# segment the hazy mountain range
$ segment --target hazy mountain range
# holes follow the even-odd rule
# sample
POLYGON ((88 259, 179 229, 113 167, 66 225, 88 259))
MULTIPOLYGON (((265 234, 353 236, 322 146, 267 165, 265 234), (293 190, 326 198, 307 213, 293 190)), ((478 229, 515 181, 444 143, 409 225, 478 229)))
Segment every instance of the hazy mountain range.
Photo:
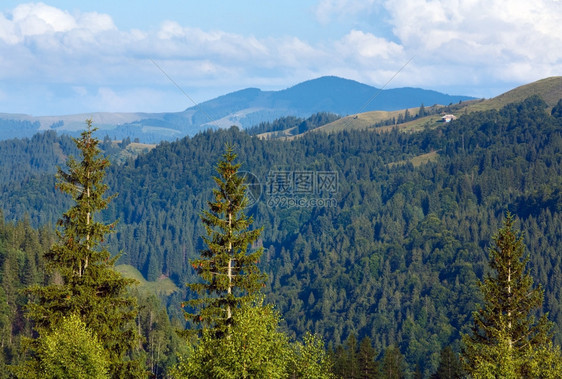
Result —
POLYGON ((227 94, 191 107, 179 112, 157 113, 116 113, 102 112, 86 114, 35 117, 28 115, 0 113, 0 139, 7 139, 17 137, 31 137, 36 131, 53 129, 60 133, 76 134, 84 128, 84 121, 91 117, 102 135, 108 135, 116 140, 128 137, 145 142, 159 142, 163 140, 174 140, 208 128, 222 128, 234 125, 244 128, 252 126, 284 116, 293 116, 306 117, 317 112, 331 112, 342 116, 376 110, 389 111, 420 106, 423 102, 425 106, 437 104, 446 105, 472 99, 468 96, 453 96, 430 90, 409 87, 383 90, 351 80, 330 76, 306 81, 289 88, 277 91, 263 91, 257 88, 249 88, 227 94))

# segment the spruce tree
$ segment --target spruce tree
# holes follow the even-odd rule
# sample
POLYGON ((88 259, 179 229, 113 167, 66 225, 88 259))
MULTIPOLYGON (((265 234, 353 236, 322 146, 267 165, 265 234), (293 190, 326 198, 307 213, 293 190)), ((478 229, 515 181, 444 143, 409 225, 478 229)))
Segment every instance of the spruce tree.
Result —
POLYGON ((462 366, 457 356, 450 346, 447 346, 441 350, 440 356, 440 360, 439 365, 436 372, 430 377, 433 379, 459 379, 464 377, 462 366))
POLYGON ((473 313, 474 323, 471 334, 463 336, 463 357, 466 370, 472 374, 490 373, 494 375, 506 375, 510 373, 523 378, 530 371, 529 361, 524 357, 533 356, 532 352, 549 346, 551 324, 544 315, 536 322, 534 312, 542 306, 543 291, 540 286, 533 288, 533 278, 524 270, 529 257, 524 257, 525 249, 522 235, 514 230, 514 220, 512 215, 508 213, 504 225, 494 237, 494 245, 490 250, 489 264, 492 271, 479 285, 483 295, 484 305, 477 311, 473 313))
POLYGON ((184 357, 180 356, 180 361, 173 371, 174 375, 180 377, 215 378, 332 378, 332 365, 325 351, 322 339, 308 334, 301 343, 290 344, 287 336, 279 330, 279 315, 271 305, 265 306, 259 292, 266 278, 257 267, 263 248, 248 251, 262 233, 262 228, 250 230, 253 219, 243 213, 247 204, 245 179, 238 174, 241 164, 234 163, 236 158, 232 146, 227 145, 225 154, 217 166, 218 176, 213 178, 218 187, 213 190, 213 200, 208 202, 209 209, 202 213, 201 218, 206 230, 206 235, 203 239, 207 247, 201 251, 201 258, 190 261, 203 281, 187 285, 200 296, 182 304, 190 307, 195 313, 185 313, 186 319, 202 327, 191 331, 199 332, 199 338, 194 346, 188 346, 188 354, 184 357))
POLYGON ((63 192, 72 196, 75 204, 59 219, 57 233, 58 240, 45 256, 46 265, 53 279, 49 285, 29 287, 30 302, 28 306, 28 316, 33 320, 40 339, 50 334, 58 328, 65 318, 76 316, 99 338, 108 354, 111 377, 133 377, 141 374, 140 364, 130 358, 132 352, 138 345, 139 339, 134 323, 137 312, 135 299, 127 295, 127 287, 135 281, 126 279, 113 269, 117 257, 111 258, 109 252, 101 245, 106 235, 114 229, 115 223, 107 224, 99 221, 99 212, 106 208, 113 196, 104 196, 108 186, 103 182, 106 168, 111 163, 100 154, 99 142, 93 135, 96 129, 92 127, 92 120, 87 120, 87 129, 74 141, 82 156, 81 162, 71 158, 67 161, 68 173, 59 168, 57 176, 57 188, 63 192))
POLYGON ((345 371, 347 378, 354 379, 358 378, 359 372, 358 348, 357 343, 357 338, 355 334, 351 333, 345 342, 347 353, 347 361, 345 367, 345 371))
POLYGON ((371 339, 367 336, 365 336, 360 343, 358 352, 357 356, 359 367, 359 373, 357 377, 363 379, 372 378, 376 377, 379 370, 378 365, 376 361, 376 352, 372 345, 371 339))
POLYGON ((426 114, 425 108, 423 102, 420 106, 418 113, 417 117, 418 116, 420 118, 425 116, 426 114))
POLYGON ((213 191, 213 200, 208 202, 209 209, 204 211, 201 216, 206 232, 203 240, 207 247, 202 251, 199 259, 192 260, 191 263, 202 281, 188 284, 189 288, 198 294, 198 298, 185 302, 195 313, 185 313, 186 318, 205 329, 210 328, 217 337, 228 335, 233 321, 233 313, 252 297, 264 285, 265 275, 260 272, 257 264, 263 252, 262 248, 251 251, 247 250, 260 236, 262 228, 250 230, 253 219, 245 215, 244 210, 247 205, 246 186, 243 177, 238 175, 240 164, 234 163, 237 156, 233 151, 233 146, 227 145, 225 154, 217 166, 218 176, 213 178, 217 186, 213 191))
POLYGON ((384 355, 382 359, 381 373, 384 378, 393 379, 399 379, 404 378, 404 357, 401 353, 398 347, 391 345, 386 348, 384 355))

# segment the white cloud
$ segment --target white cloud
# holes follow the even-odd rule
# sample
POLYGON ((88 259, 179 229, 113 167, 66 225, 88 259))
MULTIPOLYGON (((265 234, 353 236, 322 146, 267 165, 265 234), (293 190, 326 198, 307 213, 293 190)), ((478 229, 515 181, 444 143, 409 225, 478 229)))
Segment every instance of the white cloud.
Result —
POLYGON ((15 32, 14 24, 7 18, 2 14, 0 14, 0 41, 10 44, 14 44, 19 43, 20 39, 15 32))
POLYGON ((562 68, 562 2, 549 0, 514 0, 507 2, 500 0, 389 0, 378 1, 348 0, 321 0, 315 8, 315 15, 322 22, 329 23, 347 16, 350 25, 358 25, 344 37, 335 43, 336 49, 345 56, 350 64, 345 71, 351 73, 356 66, 355 78, 369 78, 380 84, 384 75, 380 67, 398 67, 411 57, 415 57, 412 63, 393 81, 393 85, 418 85, 427 87, 449 85, 462 85, 464 81, 477 85, 486 85, 492 82, 517 83, 527 82, 551 75, 561 75, 562 68), (394 37, 392 41, 377 34, 377 29, 374 24, 372 31, 364 25, 373 22, 388 24, 394 37), (372 14, 384 15, 383 19, 372 20, 372 14), (352 51, 357 54, 353 60, 352 51))
POLYGON ((196 28, 184 27, 175 22, 167 21, 162 24, 160 29, 156 34, 157 40, 154 39, 156 51, 164 54, 180 56, 187 58, 202 57, 208 58, 215 57, 246 61, 249 59, 255 59, 268 54, 268 49, 256 38, 252 36, 246 36, 220 31, 206 31, 196 28))
MULTIPOLYGON (((549 0, 529 1, 513 0, 508 3, 501 0, 441 0, 392 0, 385 3, 393 25, 393 31, 405 48, 427 58, 436 57, 452 64, 470 61, 483 67, 495 67, 515 63, 521 63, 520 68, 527 62, 535 62, 562 63, 562 51, 559 47, 562 43, 562 5, 549 0)), ((532 76, 533 67, 529 64, 526 77, 532 76)), ((519 73, 516 78, 522 78, 519 73)))
POLYGON ((96 12, 87 12, 79 15, 78 19, 78 23, 82 29, 86 29, 93 33, 96 33, 111 30, 116 30, 116 27, 113 22, 112 18, 108 15, 104 14, 100 14, 96 12))
POLYGON ((160 29, 157 34, 158 38, 165 40, 169 40, 169 39, 181 37, 185 37, 186 33, 184 28, 176 22, 171 21, 167 21, 162 24, 160 29))
POLYGON ((75 93, 77 95, 80 97, 83 97, 87 95, 88 93, 88 89, 82 86, 72 86, 72 89, 75 93))
POLYGON ((352 30, 341 40, 336 42, 336 46, 339 52, 354 58, 359 61, 366 61, 367 64, 372 65, 375 60, 386 62, 393 62, 404 57, 403 47, 391 41, 376 36, 372 34, 356 30, 352 30))
POLYGON ((96 101, 98 109, 106 109, 109 111, 118 111, 122 109, 129 109, 128 98, 129 97, 118 94, 110 88, 102 87, 98 89, 98 93, 96 97, 96 101))
POLYGON ((66 11, 41 3, 30 3, 18 5, 7 18, 6 15, 0 15, 0 39, 9 44, 14 44, 23 42, 26 37, 33 37, 64 33, 68 33, 73 31, 82 33, 86 32, 95 34, 104 31, 116 29, 110 16, 93 12, 84 13, 73 15, 66 11))
POLYGON ((296 37, 286 37, 277 39, 271 38, 266 41, 266 45, 270 47, 264 60, 264 64, 270 67, 278 67, 284 70, 293 69, 309 69, 317 67, 319 62, 324 62, 332 60, 331 53, 315 47, 296 37))
MULTIPOLYGON (((312 41, 306 36, 290 34, 290 24, 284 36, 272 36, 258 29, 253 35, 232 33, 227 30, 203 29, 167 20, 154 29, 119 30, 110 15, 93 12, 66 11, 41 3, 22 4, 0 15, 0 79, 5 93, 10 92, 6 83, 15 83, 27 90, 35 85, 37 99, 41 98, 41 90, 55 104, 57 93, 56 86, 66 86, 64 105, 71 104, 73 97, 82 109, 105 110, 120 107, 129 110, 170 110, 170 104, 186 104, 182 94, 150 60, 155 60, 175 82, 198 101, 244 87, 281 88, 322 75, 337 75, 380 86, 393 76, 411 57, 415 58, 392 82, 390 86, 415 86, 436 89, 488 86, 497 88, 562 74, 562 3, 549 0, 521 1, 477 0, 320 0, 314 10, 314 17, 322 22, 318 28, 330 28, 328 22, 335 21, 350 26, 338 36, 312 41), (389 28, 384 35, 380 30, 382 24, 389 28), (370 26, 376 14, 377 25, 370 26), (169 100, 175 96, 179 97, 177 103, 169 100)), ((27 95, 22 93, 16 98, 25 99, 27 95)))
POLYGON ((77 24, 75 18, 65 11, 41 3, 35 4, 31 3, 17 6, 12 13, 12 22, 16 25, 16 29, 19 35, 23 37, 28 36, 44 34, 52 32, 65 32, 76 28, 77 24))

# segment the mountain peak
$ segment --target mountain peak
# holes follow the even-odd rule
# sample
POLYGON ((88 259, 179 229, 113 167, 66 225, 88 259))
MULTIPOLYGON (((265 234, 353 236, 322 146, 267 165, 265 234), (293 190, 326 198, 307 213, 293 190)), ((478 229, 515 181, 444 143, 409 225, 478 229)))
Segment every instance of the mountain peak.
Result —
POLYGON ((374 88, 370 86, 351 79, 348 79, 336 76, 322 76, 322 77, 311 79, 297 84, 289 88, 289 89, 301 87, 328 87, 356 85, 365 87, 374 88))

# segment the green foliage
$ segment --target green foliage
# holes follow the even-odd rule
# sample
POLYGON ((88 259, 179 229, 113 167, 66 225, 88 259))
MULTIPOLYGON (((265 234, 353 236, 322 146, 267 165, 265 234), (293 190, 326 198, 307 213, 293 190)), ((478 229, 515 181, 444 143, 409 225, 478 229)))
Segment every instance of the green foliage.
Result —
POLYGON ((492 271, 480 285, 485 304, 473 314, 474 322, 472 333, 463 336, 465 368, 469 373, 479 376, 519 377, 524 376, 530 371, 528 359, 536 349, 547 348, 549 341, 549 330, 552 326, 544 315, 535 323, 534 311, 542 306, 543 294, 541 287, 533 288, 533 281, 530 275, 524 272, 528 258, 524 258, 525 248, 522 237, 514 229, 514 218, 509 212, 503 225, 494 238, 494 245, 490 250, 490 259, 489 264, 492 271))
POLYGON ((334 366, 333 371, 337 377, 348 378, 368 378, 378 373, 378 364, 375 362, 376 354, 369 337, 364 337, 358 347, 357 342, 357 337, 352 332, 348 337, 344 345, 339 345, 333 355, 334 366))
MULTIPOLYGON (((180 358, 180 362, 174 373, 175 377, 201 378, 283 378, 287 376, 288 362, 291 357, 291 352, 287 336, 278 330, 279 316, 271 306, 264 306, 261 299, 249 304, 247 303, 233 313, 233 320, 231 332, 227 337, 218 338, 211 330, 205 330, 195 346, 191 348, 188 355, 180 358)), ((311 363, 310 359, 317 357, 309 357, 310 352, 299 349, 299 355, 294 361, 311 363)))
POLYGON ((296 343, 290 348, 287 336, 278 331, 279 315, 269 306, 264 306, 262 298, 256 300, 253 296, 260 288, 266 277, 259 272, 257 261, 263 253, 261 248, 252 253, 247 253, 248 246, 256 241, 263 229, 247 231, 253 220, 245 215, 243 211, 247 204, 245 181, 238 174, 240 164, 232 163, 236 157, 231 146, 227 146, 227 150, 217 167, 220 176, 214 178, 218 188, 213 191, 214 201, 208 201, 210 210, 203 213, 202 218, 207 234, 204 238, 207 248, 201 252, 201 259, 190 262, 205 282, 188 285, 204 297, 186 302, 190 306, 197 306, 200 310, 199 314, 186 314, 192 321, 206 324, 211 327, 203 329, 197 344, 187 357, 182 357, 174 375, 183 377, 212 378, 285 378, 289 372, 295 378, 321 378, 330 377, 331 366, 323 346, 323 341, 312 336, 306 336, 304 344, 296 343))
POLYGON ((482 347, 479 355, 472 360, 473 366, 467 368, 473 378, 499 378, 514 379, 523 377, 519 369, 523 363, 523 359, 514 355, 509 345, 507 340, 503 339, 498 341, 496 345, 486 345, 482 347))
MULTIPOLYGON (((5 218, 9 220, 21 220, 25 214, 29 215, 32 226, 37 227, 50 223, 54 223, 60 218, 60 214, 71 205, 71 201, 59 195, 54 189, 55 175, 58 166, 64 165, 69 156, 75 156, 80 153, 71 137, 67 135, 59 135, 53 130, 38 133, 29 138, 6 140, 0 140, 0 202, 5 218), (15 202, 9 201, 13 195, 15 202)), ((135 157, 144 151, 148 151, 155 145, 131 144, 126 147, 122 147, 108 138, 98 145, 112 163, 122 162, 135 157)))
POLYGON ((188 301, 186 305, 199 309, 197 314, 186 313, 186 318, 195 323, 201 323, 213 329, 215 333, 225 334, 233 323, 232 315, 237 309, 264 285, 265 277, 256 266, 263 252, 261 248, 249 253, 247 248, 257 240, 263 229, 248 230, 254 220, 243 213, 248 203, 245 192, 246 188, 243 177, 238 175, 240 164, 234 164, 237 155, 233 153, 233 147, 228 145, 221 161, 217 164, 218 177, 213 177, 218 188, 213 190, 214 201, 208 201, 209 210, 203 212, 201 217, 207 236, 203 238, 207 248, 201 251, 201 258, 190 261, 203 282, 191 283, 187 286, 199 294, 199 298, 188 301))
POLYGON ((76 148, 69 137, 57 137, 56 133, 52 131, 35 134, 31 139, 18 139, 6 141, 0 141, 0 202, 5 217, 9 220, 21 220, 24 215, 28 214, 32 223, 35 227, 50 222, 54 222, 68 203, 54 192, 54 175, 57 165, 63 165, 67 155, 77 153, 76 148), (8 199, 9 192, 13 198, 13 202, 8 199), (41 212, 31 211, 35 209, 41 212))
POLYGON ((481 347, 481 353, 474 361, 475 366, 469 370, 472 378, 562 378, 562 357, 559 346, 555 346, 550 342, 544 345, 533 347, 528 347, 515 354, 508 338, 500 338, 496 345, 485 345, 481 347))
POLYGON ((548 344, 532 349, 528 349, 524 357, 526 364, 526 369, 525 376, 532 378, 543 378, 547 379, 562 378, 562 354, 559 346, 555 346, 550 341, 548 344))
MULTIPOLYGON (((404 359, 404 357, 396 346, 390 345, 384 352, 381 357, 377 360, 378 354, 373 347, 371 339, 367 336, 363 338, 358 347, 356 337, 352 333, 346 341, 344 345, 339 345, 332 353, 334 364, 332 371, 337 378, 363 379, 380 377, 387 378, 401 378, 406 376, 407 368, 404 359)), ((418 369, 417 374, 421 375, 418 369)))
POLYGON ((291 378, 322 379, 327 379, 335 377, 332 372, 333 363, 326 352, 323 338, 312 334, 308 333, 304 335, 303 342, 294 342, 291 347, 291 354, 289 360, 289 372, 291 378))
POLYGON ((24 377, 61 378, 73 379, 78 378, 109 378, 109 359, 103 345, 94 333, 86 327, 85 323, 76 314, 62 320, 62 321, 55 329, 40 338, 36 351, 38 362, 37 373, 27 372, 24 377))
POLYGON ((310 116, 307 120, 300 118, 291 116, 287 117, 283 117, 273 121, 274 122, 263 122, 256 126, 245 129, 246 133, 253 135, 272 132, 278 132, 291 130, 293 134, 301 134, 305 132, 319 127, 339 119, 340 117, 332 113, 320 112, 310 116))
POLYGON ((41 126, 39 121, 32 122, 27 120, 13 120, 0 118, 0 139, 13 138, 19 138, 31 135, 34 132, 38 131, 41 126))
POLYGON ((40 336, 34 347, 41 346, 43 338, 56 330, 66 317, 77 314, 88 328, 100 338, 110 360, 110 372, 112 376, 133 376, 141 372, 139 363, 130 359, 130 355, 138 343, 138 337, 134 323, 136 312, 136 301, 126 294, 127 288, 134 281, 124 278, 112 268, 116 259, 110 259, 110 253, 100 246, 106 235, 114 228, 114 224, 106 224, 97 220, 98 213, 108 205, 112 197, 105 197, 107 186, 103 181, 109 161, 101 156, 98 146, 99 141, 92 136, 93 130, 90 120, 87 120, 88 129, 75 142, 82 155, 80 163, 71 157, 68 162, 68 173, 59 168, 57 188, 73 197, 75 204, 63 216, 59 223, 61 229, 57 229, 58 240, 45 255, 46 266, 54 275, 55 281, 45 286, 31 286, 28 291, 31 300, 28 306, 29 317, 35 322, 35 327, 40 336))
POLYGON ((357 376, 359 378, 366 379, 375 377, 378 373, 379 369, 378 364, 376 361, 376 357, 377 355, 375 350, 372 346, 372 340, 367 336, 365 336, 360 343, 358 352, 357 356, 359 367, 359 372, 357 376))
POLYGON ((137 269, 129 265, 116 265, 115 270, 122 274, 126 278, 134 279, 135 283, 133 285, 139 292, 147 296, 152 295, 160 296, 164 298, 180 291, 179 289, 171 279, 166 277, 161 277, 154 281, 147 281, 137 269))
POLYGON ((423 102, 420 106, 419 110, 418 111, 417 117, 425 117, 427 115, 423 102))

